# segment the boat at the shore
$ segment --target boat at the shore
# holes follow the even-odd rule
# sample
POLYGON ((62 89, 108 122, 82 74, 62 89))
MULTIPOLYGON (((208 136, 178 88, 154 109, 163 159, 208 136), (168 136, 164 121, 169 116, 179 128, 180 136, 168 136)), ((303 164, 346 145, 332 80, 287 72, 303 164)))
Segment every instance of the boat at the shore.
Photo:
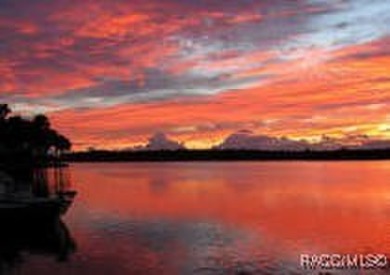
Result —
POLYGON ((15 177, 9 176, 3 172, 0 175, 0 220, 2 224, 16 224, 27 223, 31 226, 35 222, 40 223, 53 220, 58 218, 65 214, 77 193, 77 192, 69 188, 69 184, 61 171, 54 170, 51 177, 44 171, 35 171, 33 175, 21 181, 15 180, 15 177))
POLYGON ((10 196, 0 196, 0 220, 6 223, 39 221, 39 222, 52 220, 59 217, 65 213, 71 204, 76 193, 75 191, 67 191, 65 192, 56 194, 56 196, 46 197, 32 197, 10 196))

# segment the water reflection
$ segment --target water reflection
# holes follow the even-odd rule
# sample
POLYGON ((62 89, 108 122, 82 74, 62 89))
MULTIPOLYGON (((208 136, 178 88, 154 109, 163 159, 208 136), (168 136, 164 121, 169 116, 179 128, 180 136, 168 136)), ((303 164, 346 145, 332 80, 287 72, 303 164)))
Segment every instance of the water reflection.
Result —
MULTIPOLYGON (((390 256, 390 188, 388 180, 390 176, 390 162, 278 162, 278 163, 150 163, 75 164, 70 167, 77 192, 77 199, 63 219, 77 241, 77 253, 72 254, 75 249, 74 241, 65 225, 57 219, 46 228, 27 234, 22 229, 17 233, 2 233, 0 240, 2 270, 16 265, 21 274, 59 275, 98 274, 169 274, 319 274, 303 270, 299 267, 299 254, 304 253, 383 253, 390 256), (66 260, 70 254, 72 259, 66 263, 47 260, 52 259, 66 260)), ((72 190, 68 171, 52 171, 34 173, 34 184, 16 187, 22 194, 28 189, 39 199, 68 193, 60 190, 72 190)), ((348 270, 336 271, 332 270, 330 274, 387 274, 388 270, 348 270)))
POLYGON ((26 224, 22 224, 9 226, 3 225, 0 229, 0 275, 1 273, 16 267, 20 264, 22 264, 24 255, 29 254, 39 254, 51 256, 60 261, 66 261, 71 254, 76 251, 76 244, 65 224, 59 219, 59 218, 44 223, 34 224, 30 224, 28 228, 26 228, 26 224))
MULTIPOLYGON (((317 274, 303 271, 299 265, 299 254, 306 253, 379 253, 390 254, 390 218, 390 187, 388 183, 390 162, 284 162, 280 163, 210 163, 80 164, 73 166, 73 174, 77 179, 80 203, 69 218, 69 222, 78 234, 78 241, 83 247, 82 254, 89 256, 89 261, 84 267, 87 272, 118 274, 189 274, 317 274)), ((331 274, 382 274, 387 272, 375 270, 371 272, 349 271, 345 270, 331 274)))
POLYGON ((61 220, 61 216, 65 214, 71 205, 76 194, 71 188, 69 170, 66 168, 52 168, 48 169, 38 169, 30 170, 1 172, 0 181, 0 274, 12 273, 12 270, 19 269, 24 262, 26 255, 43 255, 54 258, 59 261, 66 261, 71 254, 75 252, 76 248, 76 244, 64 222, 61 220))

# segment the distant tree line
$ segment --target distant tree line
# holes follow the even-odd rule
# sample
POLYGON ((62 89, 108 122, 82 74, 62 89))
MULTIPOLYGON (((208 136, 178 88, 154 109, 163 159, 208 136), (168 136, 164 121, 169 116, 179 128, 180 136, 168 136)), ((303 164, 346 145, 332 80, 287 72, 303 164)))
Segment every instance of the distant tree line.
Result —
POLYGON ((60 155, 62 152, 70 150, 71 146, 70 140, 55 130, 51 128, 50 122, 47 116, 40 114, 28 119, 18 115, 12 115, 8 104, 0 104, 0 158, 1 156, 0 162, 5 162, 4 158, 9 157, 23 155, 31 157, 31 159, 43 159, 51 155, 56 156, 60 155))
POLYGON ((324 161, 329 160, 333 161, 338 160, 386 160, 390 159, 390 149, 366 149, 362 150, 356 149, 341 149, 330 151, 313 151, 309 150, 301 151, 271 151, 249 150, 216 150, 212 149, 196 150, 182 149, 184 150, 170 150, 148 151, 110 151, 98 150, 86 152, 74 152, 64 155, 65 161, 78 162, 119 162, 126 161, 130 162, 151 161, 161 162, 168 161, 261 161, 296 160, 319 160, 324 161))

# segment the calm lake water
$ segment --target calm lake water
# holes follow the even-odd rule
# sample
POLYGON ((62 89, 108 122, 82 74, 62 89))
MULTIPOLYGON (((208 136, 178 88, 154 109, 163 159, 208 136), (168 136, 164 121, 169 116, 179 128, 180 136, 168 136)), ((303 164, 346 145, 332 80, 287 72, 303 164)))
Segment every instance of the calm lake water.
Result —
MULTIPOLYGON (((71 184, 78 194, 59 227, 66 232, 67 242, 61 234, 61 252, 47 248, 50 234, 37 239, 39 249, 20 248, 19 255, 11 263, 0 253, 0 274, 83 274, 106 274, 110 275, 145 274, 318 274, 300 268, 300 254, 307 253, 382 253, 390 255, 390 162, 241 162, 219 163, 96 163, 72 164, 68 170, 71 184)), ((332 270, 330 274, 381 274, 380 271, 343 271, 332 270)))

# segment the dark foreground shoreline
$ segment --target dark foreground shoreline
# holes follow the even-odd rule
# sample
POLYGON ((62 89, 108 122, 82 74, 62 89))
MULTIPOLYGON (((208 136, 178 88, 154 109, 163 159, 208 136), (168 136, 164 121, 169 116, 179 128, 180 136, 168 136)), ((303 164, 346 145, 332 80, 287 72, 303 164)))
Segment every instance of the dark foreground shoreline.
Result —
POLYGON ((63 160, 69 162, 162 162, 185 161, 262 161, 303 160, 312 161, 319 160, 323 161, 356 160, 390 160, 390 149, 371 150, 355 149, 343 149, 331 151, 304 151, 300 152, 284 151, 269 151, 247 150, 188 150, 166 151, 103 151, 77 152, 69 153, 63 156, 63 160))

